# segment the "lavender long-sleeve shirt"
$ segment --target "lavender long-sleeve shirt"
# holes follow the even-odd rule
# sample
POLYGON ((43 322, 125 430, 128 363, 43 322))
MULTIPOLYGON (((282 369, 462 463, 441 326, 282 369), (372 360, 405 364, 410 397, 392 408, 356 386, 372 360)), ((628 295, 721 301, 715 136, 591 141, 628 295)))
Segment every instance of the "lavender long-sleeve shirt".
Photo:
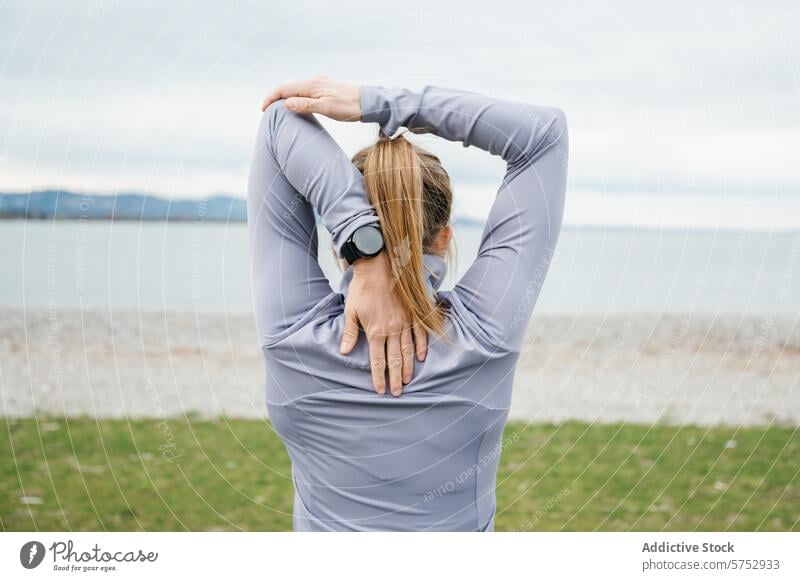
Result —
POLYGON ((372 386, 367 343, 362 335, 352 355, 339 355, 344 306, 352 270, 346 271, 338 292, 331 288, 318 263, 315 211, 331 234, 336 252, 357 227, 378 220, 366 197, 363 177, 313 116, 292 114, 280 100, 269 107, 263 116, 252 161, 248 193, 248 221, 251 235, 253 295, 257 327, 266 365, 268 411, 273 424, 285 444, 293 465, 295 530, 425 530, 470 531, 493 530, 495 507, 495 478, 511 396, 514 373, 527 323, 548 269, 562 222, 569 142, 564 114, 557 109, 501 100, 467 92, 428 86, 420 92, 374 86, 361 86, 362 122, 376 122, 388 136, 402 126, 482 149, 504 159, 508 167, 488 217, 477 258, 451 291, 438 290, 446 268, 442 258, 425 255, 431 298, 436 294, 448 304, 444 341, 432 337, 426 360, 415 364, 414 377, 399 398, 377 395, 372 386))

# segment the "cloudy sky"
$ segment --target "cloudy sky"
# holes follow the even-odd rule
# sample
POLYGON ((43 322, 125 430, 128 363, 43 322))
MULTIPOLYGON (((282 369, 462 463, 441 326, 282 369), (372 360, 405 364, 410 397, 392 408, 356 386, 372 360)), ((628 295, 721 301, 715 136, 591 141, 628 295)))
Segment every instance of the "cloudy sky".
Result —
MULTIPOLYGON (((303 1, 175 2, 100 0, 92 1, 7 1, 0 9, 0 191, 21 191, 56 186, 83 191, 143 191, 177 198, 223 192, 242 196, 261 98, 269 88, 284 81, 322 73, 354 82, 421 87, 426 84, 452 86, 509 98, 559 106, 567 112, 571 133, 570 189, 576 192, 610 192, 623 195, 664 194, 795 196, 800 194, 800 6, 792 1, 619 2, 615 1, 489 2, 307 2, 303 1)), ((487 155, 427 138, 425 144, 442 154, 461 192, 461 208, 465 213, 481 214, 486 187, 497 183, 503 166, 487 155)), ((349 153, 374 137, 374 126, 325 123, 349 153)))

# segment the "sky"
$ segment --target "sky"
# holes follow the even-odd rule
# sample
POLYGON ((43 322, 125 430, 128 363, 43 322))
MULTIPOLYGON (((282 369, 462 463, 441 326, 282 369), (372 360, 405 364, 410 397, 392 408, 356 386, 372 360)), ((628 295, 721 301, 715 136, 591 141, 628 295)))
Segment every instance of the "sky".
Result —
MULTIPOLYGON (((742 216, 777 199, 784 200, 762 220, 792 222, 785 208, 800 210, 800 5, 791 1, 624 2, 620 1, 484 2, 326 2, 282 1, 258 2, 6 1, 0 10, 0 191, 26 191, 52 187, 103 193, 139 191, 175 198, 224 193, 243 196, 261 99, 272 87, 286 81, 321 74, 361 84, 395 85, 418 89, 428 84, 461 88, 501 97, 560 107, 566 112, 570 129, 570 195, 586 203, 568 206, 568 215, 587 221, 622 211, 644 218, 656 211, 692 220, 693 204, 666 202, 677 196, 697 196, 706 209, 731 204, 742 216)), ((420 142, 440 154, 456 185, 456 211, 475 217, 483 216, 504 170, 500 160, 425 135, 420 142)), ((375 138, 375 126, 324 122, 349 154, 375 138)))

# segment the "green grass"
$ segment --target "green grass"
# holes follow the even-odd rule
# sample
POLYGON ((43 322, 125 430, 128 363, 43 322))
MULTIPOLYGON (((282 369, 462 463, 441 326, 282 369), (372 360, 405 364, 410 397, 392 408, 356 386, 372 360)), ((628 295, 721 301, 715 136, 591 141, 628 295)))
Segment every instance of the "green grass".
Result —
MULTIPOLYGON (((0 471, 0 530, 290 530, 292 499, 289 462, 281 443, 267 422, 246 420, 202 421, 195 419, 135 420, 49 419, 0 420, 0 471)), ((800 530, 798 519, 800 512, 800 438, 794 427, 746 428, 713 428, 625 425, 590 425, 572 422, 558 426, 509 423, 497 483, 496 530, 800 530)))

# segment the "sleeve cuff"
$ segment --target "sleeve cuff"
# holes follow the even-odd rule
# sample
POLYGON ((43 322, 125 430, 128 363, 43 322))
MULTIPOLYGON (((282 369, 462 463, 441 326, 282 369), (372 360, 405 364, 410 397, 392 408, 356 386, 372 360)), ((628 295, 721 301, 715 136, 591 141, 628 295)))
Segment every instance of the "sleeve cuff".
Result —
POLYGON ((367 85, 363 85, 359 87, 360 93, 360 102, 362 117, 361 121, 369 123, 375 122, 383 127, 388 121, 391 114, 391 110, 387 102, 381 98, 380 91, 382 87, 367 85))
POLYGON ((390 88, 372 85, 361 85, 360 90, 360 99, 362 111, 362 122, 374 122, 378 123, 384 135, 391 137, 402 127, 412 128, 413 124, 421 103, 422 93, 416 93, 406 89, 398 88, 390 88))

